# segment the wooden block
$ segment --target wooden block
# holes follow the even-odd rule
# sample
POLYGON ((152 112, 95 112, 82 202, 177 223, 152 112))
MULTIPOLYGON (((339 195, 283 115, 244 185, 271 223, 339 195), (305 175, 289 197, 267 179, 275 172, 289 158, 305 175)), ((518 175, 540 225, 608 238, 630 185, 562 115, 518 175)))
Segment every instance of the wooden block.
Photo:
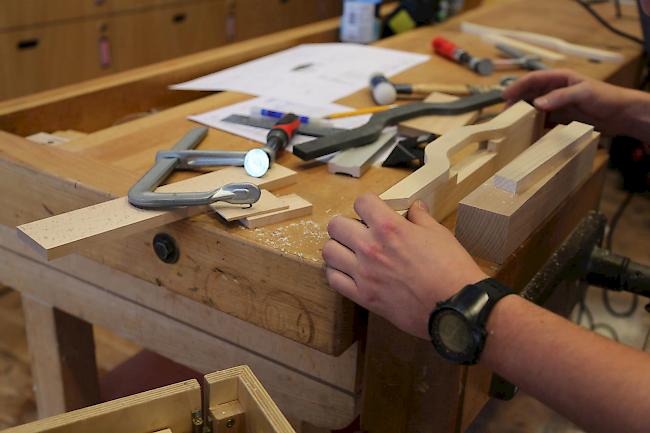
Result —
POLYGON ((289 195, 278 197, 287 207, 286 209, 257 216, 251 216, 241 219, 240 222, 245 226, 250 229, 256 228, 285 221, 291 219, 309 215, 311 214, 313 208, 312 204, 296 194, 289 194, 289 195))
POLYGON ((217 406, 237 400, 245 415, 245 431, 252 433, 296 433, 289 423, 252 372, 247 366, 239 366, 205 376, 205 404, 212 410, 217 406))
POLYGON ((213 424, 212 428, 214 433, 246 433, 245 418, 244 410, 238 400, 234 400, 226 403, 217 405, 209 409, 213 420, 213 424))
POLYGON ((568 126, 558 126, 481 186, 462 200, 459 206, 456 228, 456 235, 459 240, 472 255, 502 264, 545 220, 566 198, 590 176, 600 134, 594 133, 592 127, 575 122, 568 126), (497 178, 511 177, 511 173, 522 173, 526 167, 530 167, 536 173, 514 193, 499 187, 496 182, 497 178), (540 155, 547 156, 540 160, 540 155), (549 157, 549 152, 555 154, 549 157))
POLYGON ((490 34, 495 34, 505 36, 547 48, 566 54, 605 62, 621 62, 623 59, 623 55, 619 53, 571 43, 559 38, 543 34, 523 31, 510 30, 474 24, 467 22, 463 22, 460 29, 464 32, 483 36, 490 34))
POLYGON ((523 154, 498 172, 494 178, 494 186, 509 192, 518 194, 525 191, 547 174, 552 167, 557 166, 558 161, 564 161, 567 155, 573 154, 576 148, 581 146, 585 140, 591 139, 593 131, 593 126, 573 121, 570 125, 557 127, 547 134, 523 154))
MULTIPOLYGON (((480 112, 476 111, 467 113, 454 116, 442 116, 436 115, 420 117, 403 122, 398 125, 400 135, 416 136, 426 134, 434 134, 441 135, 453 129, 473 123, 477 118, 480 112)), ((425 102, 448 102, 458 99, 457 97, 442 93, 434 92, 425 99, 425 102)))
POLYGON ((541 128, 541 114, 525 102, 519 102, 488 122, 454 129, 428 145, 425 151, 425 165, 389 189, 380 196, 390 206, 397 211, 407 209, 415 200, 420 199, 426 203, 434 217, 441 220, 455 210, 460 200, 490 177, 535 141, 541 128))
MULTIPOLYGON (((47 259, 53 259, 90 246, 94 243, 122 237, 164 225, 205 212, 209 209, 202 206, 159 211, 153 210, 143 210, 130 205, 126 197, 109 201, 19 226, 17 234, 32 245, 47 259)), ((249 182, 268 189, 277 188, 295 182, 296 172, 275 163, 263 178, 249 177, 241 167, 230 167, 198 176, 179 182, 162 186, 156 191, 161 192, 185 192, 209 190, 230 182, 249 182)))
POLYGON ((250 207, 239 205, 235 205, 227 203, 221 203, 217 202, 209 207, 227 221, 233 221, 249 217, 253 217, 278 211, 281 211, 289 208, 289 205, 282 200, 266 190, 262 190, 261 193, 260 199, 250 207))
POLYGON ((367 145, 341 151, 333 158, 328 163, 328 171, 332 173, 347 174, 356 178, 361 177, 370 167, 374 157, 389 146, 394 143, 397 133, 394 129, 393 131, 383 133, 375 142, 367 145))

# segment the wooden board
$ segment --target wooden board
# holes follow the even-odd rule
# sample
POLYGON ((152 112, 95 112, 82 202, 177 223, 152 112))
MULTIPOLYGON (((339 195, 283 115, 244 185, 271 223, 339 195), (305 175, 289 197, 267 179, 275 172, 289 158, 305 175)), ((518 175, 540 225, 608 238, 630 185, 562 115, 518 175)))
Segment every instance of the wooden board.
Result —
POLYGON ((503 35, 492 33, 488 33, 482 36, 482 40, 490 43, 494 45, 501 44, 520 50, 529 55, 535 56, 545 60, 556 61, 560 61, 566 59, 566 56, 562 54, 542 48, 538 46, 515 39, 503 35))
POLYGON ((479 25, 468 22, 462 22, 461 27, 462 31, 478 35, 495 34, 501 35, 520 40, 558 51, 565 54, 607 62, 621 62, 623 58, 622 54, 587 46, 571 43, 559 38, 543 34, 523 31, 519 31, 479 25))
MULTIPOLYGON (((96 243, 119 238, 206 212, 208 208, 200 206, 158 211, 140 209, 130 205, 126 197, 120 198, 19 226, 18 231, 19 235, 50 260, 86 248, 96 243)), ((247 175, 241 167, 230 167, 160 187, 156 192, 180 192, 205 191, 232 182, 250 182, 262 187, 271 189, 284 186, 295 181, 295 172, 276 163, 263 178, 255 178, 247 175)), ((230 211, 226 215, 242 215, 242 213, 230 211)))
POLYGON ((227 221, 231 221, 258 216, 288 209, 290 205, 266 190, 261 190, 261 195, 258 201, 249 207, 240 205, 234 205, 226 203, 215 203, 209 207, 227 221))
POLYGON ((296 433, 259 381, 247 366, 239 366, 205 376, 205 396, 206 406, 210 408, 237 400, 244 411, 246 431, 250 433, 296 433))
POLYGON ((415 200, 420 199, 426 203, 434 217, 441 220, 450 214, 456 207, 459 201, 535 141, 539 133, 541 116, 534 108, 524 102, 519 102, 488 122, 454 129, 428 145, 425 151, 425 165, 383 193, 380 197, 395 210, 406 210, 415 200), (460 161, 452 165, 455 156, 461 156, 460 161))
POLYGON ((191 413, 201 409, 201 395, 200 384, 194 379, 190 380, 78 410, 44 419, 6 430, 2 433, 86 433, 90 431, 99 433, 132 432, 152 432, 167 428, 171 429, 175 433, 192 433, 191 413))
POLYGON ((366 145, 341 151, 328 162, 328 172, 336 174, 346 174, 356 178, 361 177, 370 167, 375 157, 394 142, 397 133, 396 129, 389 132, 385 132, 373 143, 366 145))
MULTIPOLYGON (((426 134, 434 134, 441 135, 455 128, 473 123, 478 117, 481 111, 475 111, 454 116, 425 116, 413 119, 403 122, 398 125, 399 133, 403 135, 416 136, 426 134)), ((442 93, 434 92, 425 99, 425 102, 448 102, 458 99, 457 97, 442 93)))
POLYGON ((590 126, 575 122, 567 126, 558 126, 462 201, 459 206, 456 230, 456 236, 472 255, 501 264, 525 241, 566 198, 588 178, 591 172, 599 137, 590 126), (502 188, 505 179, 523 178, 530 182, 510 182, 506 185, 519 185, 521 188, 502 188))
POLYGON ((311 214, 313 208, 312 204, 296 194, 289 194, 289 195, 278 197, 287 206, 286 210, 277 211, 255 216, 250 216, 240 220, 241 223, 247 228, 252 229, 269 225, 304 216, 311 214))

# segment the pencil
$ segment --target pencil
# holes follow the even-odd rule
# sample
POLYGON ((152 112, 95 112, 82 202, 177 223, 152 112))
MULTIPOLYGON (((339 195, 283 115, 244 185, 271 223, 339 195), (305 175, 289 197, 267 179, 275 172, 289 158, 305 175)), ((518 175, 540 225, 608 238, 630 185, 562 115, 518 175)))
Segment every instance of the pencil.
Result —
POLYGON ((328 115, 323 118, 327 119, 334 119, 361 115, 374 113, 388 110, 396 107, 396 105, 382 105, 384 106, 379 106, 363 108, 357 110, 344 112, 335 113, 328 115))

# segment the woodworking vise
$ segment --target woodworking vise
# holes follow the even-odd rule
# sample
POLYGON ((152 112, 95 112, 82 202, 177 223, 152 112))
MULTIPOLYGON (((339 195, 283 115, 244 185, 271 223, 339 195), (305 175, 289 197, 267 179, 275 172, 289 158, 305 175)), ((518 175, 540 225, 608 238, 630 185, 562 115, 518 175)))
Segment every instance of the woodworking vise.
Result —
POLYGON ((196 170, 207 167, 224 166, 243 166, 246 152, 226 151, 201 151, 193 150, 207 135, 209 129, 201 127, 192 129, 177 143, 171 151, 162 151, 157 153, 155 165, 129 190, 128 197, 129 203, 136 207, 144 209, 166 209, 179 207, 207 205, 220 201, 236 204, 244 204, 251 205, 259 200, 261 193, 260 189, 255 185, 250 183, 229 183, 211 191, 199 192, 153 192, 156 188, 176 170, 196 170))
MULTIPOLYGON (((577 281, 613 291, 633 293, 650 299, 650 267, 638 263, 600 247, 604 238, 607 219, 601 212, 591 211, 580 223, 563 243, 551 256, 520 293, 521 296, 539 305, 544 304, 559 285, 565 281, 577 281)), ((509 400, 517 393, 517 387, 497 375, 493 375, 490 391, 490 396, 504 400, 509 400)), ((650 303, 645 308, 650 314, 650 303)))

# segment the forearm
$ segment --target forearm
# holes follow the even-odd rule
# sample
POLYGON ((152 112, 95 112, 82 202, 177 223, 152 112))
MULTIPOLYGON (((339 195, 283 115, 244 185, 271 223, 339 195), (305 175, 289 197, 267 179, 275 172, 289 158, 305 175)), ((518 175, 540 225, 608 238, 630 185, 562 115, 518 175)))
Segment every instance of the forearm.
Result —
POLYGON ((613 431, 640 432, 650 432, 650 355, 613 342, 578 326, 519 297, 509 296, 498 303, 491 315, 487 327, 489 334, 481 362, 505 378, 591 432, 609 432, 613 431))
POLYGON ((626 95, 621 99, 622 103, 617 115, 618 120, 617 123, 616 134, 632 137, 644 142, 650 142, 650 94, 637 90, 625 89, 621 91, 626 95))

